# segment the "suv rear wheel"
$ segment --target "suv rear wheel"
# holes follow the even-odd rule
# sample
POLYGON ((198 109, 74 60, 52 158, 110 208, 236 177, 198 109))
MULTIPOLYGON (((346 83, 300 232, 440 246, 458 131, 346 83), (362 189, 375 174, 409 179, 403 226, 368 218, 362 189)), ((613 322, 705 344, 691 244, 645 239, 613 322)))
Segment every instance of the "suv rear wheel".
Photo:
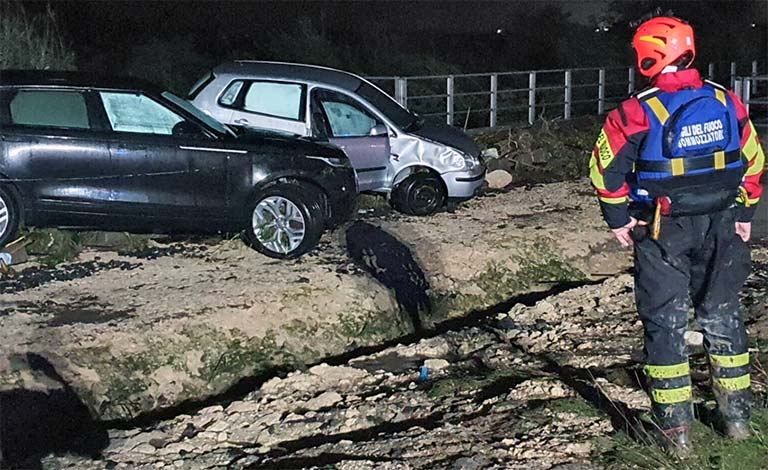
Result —
POLYGON ((282 259, 298 257, 314 248, 317 244, 323 231, 325 223, 322 208, 321 195, 309 188, 292 184, 276 184, 257 194, 249 210, 249 223, 245 231, 246 239, 253 248, 269 257, 282 259))
POLYGON ((447 196, 445 187, 439 176, 429 173, 421 172, 410 175, 393 189, 391 198, 392 204, 396 210, 412 215, 429 215, 440 209, 444 204, 447 196))
POLYGON ((0 249, 11 241, 16 234, 19 224, 19 208, 10 191, 0 186, 0 249))

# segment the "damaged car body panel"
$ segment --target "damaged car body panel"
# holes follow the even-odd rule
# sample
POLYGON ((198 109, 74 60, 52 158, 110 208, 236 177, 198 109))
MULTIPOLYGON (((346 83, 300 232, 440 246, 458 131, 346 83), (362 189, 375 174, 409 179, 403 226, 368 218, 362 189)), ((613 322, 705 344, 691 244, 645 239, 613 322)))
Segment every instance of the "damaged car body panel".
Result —
POLYGON ((145 232, 182 232, 209 233, 245 230, 255 248, 273 257, 295 257, 312 248, 323 229, 343 223, 352 213, 356 204, 355 173, 343 152, 330 145, 273 132, 237 132, 207 116, 185 100, 141 82, 100 78, 74 73, 3 71, 0 93, 0 206, 10 209, 0 222, 0 246, 8 242, 19 225, 83 228, 145 232))
POLYGON ((422 214, 434 212, 447 199, 469 199, 482 186, 485 172, 478 147, 467 133, 449 126, 428 126, 381 90, 361 77, 346 72, 314 66, 269 62, 235 61, 215 68, 191 90, 189 97, 201 109, 222 122, 254 128, 270 128, 330 142, 345 151, 356 170, 360 191, 390 194, 396 206, 410 213, 422 214))

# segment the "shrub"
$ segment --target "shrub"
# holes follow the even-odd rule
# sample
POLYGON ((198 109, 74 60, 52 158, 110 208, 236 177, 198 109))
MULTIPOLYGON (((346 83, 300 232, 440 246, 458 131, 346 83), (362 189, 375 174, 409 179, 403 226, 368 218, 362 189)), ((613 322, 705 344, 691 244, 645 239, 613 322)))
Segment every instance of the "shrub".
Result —
POLYGON ((75 69, 75 53, 69 49, 62 39, 53 11, 49 6, 45 13, 40 15, 32 15, 26 12, 22 7, 6 3, 0 3, 0 69, 48 69, 71 70, 75 69))

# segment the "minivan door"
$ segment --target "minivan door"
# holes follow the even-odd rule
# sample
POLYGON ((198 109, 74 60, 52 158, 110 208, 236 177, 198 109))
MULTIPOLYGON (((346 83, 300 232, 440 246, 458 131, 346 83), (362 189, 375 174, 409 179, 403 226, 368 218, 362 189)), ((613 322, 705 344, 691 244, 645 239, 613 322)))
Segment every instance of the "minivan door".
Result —
POLYGON ((232 109, 232 115, 224 122, 239 126, 276 130, 303 136, 307 136, 306 113, 306 86, 302 84, 286 82, 250 80, 233 82, 219 100, 219 106, 232 109))
POLYGON ((345 151, 357 173, 359 191, 371 191, 383 189, 387 186, 387 175, 391 171, 389 134, 387 126, 361 103, 348 95, 322 88, 314 88, 312 92, 311 106, 313 135, 318 138, 324 138, 345 151))

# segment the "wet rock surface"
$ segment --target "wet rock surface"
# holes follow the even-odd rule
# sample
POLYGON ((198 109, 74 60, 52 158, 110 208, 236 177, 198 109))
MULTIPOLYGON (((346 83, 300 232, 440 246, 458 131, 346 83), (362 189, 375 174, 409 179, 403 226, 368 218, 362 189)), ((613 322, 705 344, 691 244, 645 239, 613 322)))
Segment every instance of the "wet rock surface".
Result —
MULTIPOLYGON (((612 249, 597 206, 585 182, 532 186, 477 198, 457 208, 425 219, 395 214, 366 218, 408 249, 428 282, 431 309, 414 318, 397 307, 402 299, 347 256, 343 229, 325 236, 319 249, 296 261, 271 260, 246 247, 240 240, 153 242, 133 252, 88 249, 77 260, 52 267, 22 268, 0 278, 0 391, 70 388, 98 420, 123 420, 173 407, 185 402, 226 394, 257 377, 367 350, 447 323, 505 310, 509 301, 519 295, 587 282, 593 275, 604 276, 626 269, 629 254, 612 249), (46 358, 61 379, 53 382, 28 366, 23 357, 31 353, 46 358)), ((370 261, 374 266, 383 266, 386 250, 370 261)))
MULTIPOLYGON (((639 426, 650 405, 640 381, 641 327, 633 308, 632 277, 626 273, 597 284, 572 289, 544 299, 531 306, 517 305, 504 312, 467 326, 425 336, 408 344, 398 344, 372 354, 362 354, 334 365, 322 364, 268 379, 243 397, 140 426, 109 430, 109 442, 98 459, 49 455, 42 460, 43 468, 125 468, 256 469, 260 468, 445 469, 579 469, 606 468, 603 443, 618 430, 639 426)), ((765 371, 759 366, 768 359, 768 248, 759 246, 754 249, 755 269, 743 292, 745 314, 753 346, 753 388, 759 402, 767 397, 765 371)), ((700 345, 694 344, 690 348, 696 400, 703 404, 712 400, 706 377, 706 359, 700 345)))

